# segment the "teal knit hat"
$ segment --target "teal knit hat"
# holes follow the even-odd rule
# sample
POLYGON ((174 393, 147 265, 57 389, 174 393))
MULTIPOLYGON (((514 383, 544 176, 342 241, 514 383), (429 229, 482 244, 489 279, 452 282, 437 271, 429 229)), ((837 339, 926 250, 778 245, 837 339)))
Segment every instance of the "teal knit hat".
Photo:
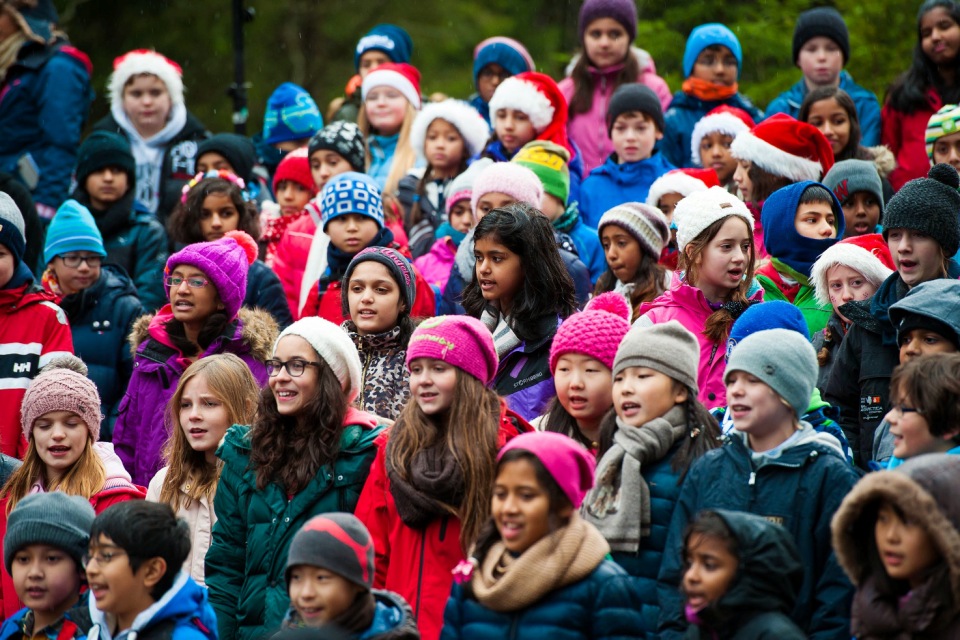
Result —
POLYGON ((104 247, 102 236, 96 225, 94 218, 87 208, 75 200, 69 199, 63 203, 57 211, 48 229, 43 254, 44 264, 49 264, 56 256, 75 251, 89 251, 105 258, 107 254, 104 247))

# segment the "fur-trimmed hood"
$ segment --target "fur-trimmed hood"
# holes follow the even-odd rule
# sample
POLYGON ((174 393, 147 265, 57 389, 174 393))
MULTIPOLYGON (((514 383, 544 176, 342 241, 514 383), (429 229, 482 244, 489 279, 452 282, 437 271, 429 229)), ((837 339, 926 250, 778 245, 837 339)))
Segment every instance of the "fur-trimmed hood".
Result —
MULTIPOLYGON (((273 345, 279 334, 279 328, 273 317, 266 311, 260 309, 244 307, 240 309, 238 316, 241 332, 241 340, 250 346, 252 357, 262 362, 270 358, 272 354, 273 345)), ((139 348, 147 339, 151 337, 149 327, 156 314, 145 314, 135 321, 128 339, 132 353, 135 358, 139 348)))

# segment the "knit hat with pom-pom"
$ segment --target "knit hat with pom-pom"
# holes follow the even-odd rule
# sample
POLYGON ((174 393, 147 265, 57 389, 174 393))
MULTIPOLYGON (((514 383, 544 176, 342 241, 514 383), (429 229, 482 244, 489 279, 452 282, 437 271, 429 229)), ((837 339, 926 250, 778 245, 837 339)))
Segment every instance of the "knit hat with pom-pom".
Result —
MULTIPOLYGON (((249 266, 256 260, 258 253, 257 242, 244 231, 228 231, 224 237, 216 241, 191 244, 170 256, 164 270, 165 277, 171 275, 177 266, 189 265, 201 270, 216 288, 226 314, 232 320, 237 316, 246 293, 249 266)), ((166 297, 170 298, 170 286, 164 283, 166 297)))
POLYGON ((582 312, 574 314, 565 320, 558 329, 553 341, 549 357, 549 363, 551 374, 555 372, 558 359, 566 354, 572 353, 581 354, 595 359, 611 370, 618 346, 630 328, 631 308, 622 294, 610 291, 599 295, 591 300, 582 312))
POLYGON ((55 357, 43 367, 26 391, 21 404, 21 424, 24 436, 29 441, 35 421, 45 414, 56 411, 66 411, 78 415, 86 425, 94 442, 99 440, 101 422, 100 399, 96 386, 87 376, 87 366, 78 358, 70 353, 55 357))
POLYGON ((931 168, 927 178, 921 178, 909 181, 891 198, 885 209, 883 237, 887 239, 891 229, 907 229, 924 233, 938 242, 947 256, 954 256, 960 246, 960 223, 958 223, 958 211, 960 211, 960 194, 957 189, 960 184, 960 177, 951 165, 941 163, 931 168))

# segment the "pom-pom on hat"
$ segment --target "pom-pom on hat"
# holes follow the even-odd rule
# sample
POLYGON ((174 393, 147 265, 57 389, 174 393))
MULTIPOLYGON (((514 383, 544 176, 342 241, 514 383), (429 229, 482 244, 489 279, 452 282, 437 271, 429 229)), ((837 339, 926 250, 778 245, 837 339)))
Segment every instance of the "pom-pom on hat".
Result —
MULTIPOLYGON (((118 167, 126 173, 128 180, 128 189, 133 189, 135 185, 136 171, 136 164, 128 140, 122 135, 114 131, 93 131, 83 142, 78 149, 75 175, 78 187, 86 192, 86 180, 92 173, 108 167, 118 167)), ((198 150, 198 159, 200 154, 198 150)))
POLYGON ((506 79, 497 88, 489 103, 489 109, 492 116, 500 109, 512 109, 520 111, 527 115, 537 134, 538 139, 549 140, 567 147, 567 102, 555 81, 547 75, 533 71, 521 73, 506 79))
POLYGON ((891 229, 907 229, 924 233, 938 242, 947 256, 954 256, 960 246, 960 223, 957 218, 960 207, 960 177, 954 168, 947 164, 938 164, 931 168, 927 178, 919 178, 907 182, 888 202, 885 211, 883 237, 887 239, 891 229))
POLYGON ((483 68, 490 64, 498 64, 506 70, 511 76, 528 71, 535 71, 534 61, 524 46, 519 42, 511 38, 500 36, 495 36, 484 40, 477 44, 474 50, 473 74, 476 85, 483 68))
POLYGON ((748 336, 759 331, 778 328, 791 330, 798 333, 808 340, 810 339, 809 331, 805 318, 798 307, 784 300, 772 300, 758 304, 754 304, 747 308, 735 321, 731 328, 727 342, 726 359, 729 360, 731 354, 738 344, 748 336))
POLYGON ((471 199, 471 209, 474 214, 474 218, 478 220, 477 204, 482 197, 489 193, 502 193, 522 202, 539 209, 543 196, 543 186, 540 180, 534 172, 520 164, 509 162, 497 162, 486 167, 475 179, 471 199))
POLYGON ((69 495, 61 491, 30 493, 19 501, 7 517, 6 532, 3 540, 4 564, 8 572, 12 573, 12 564, 17 552, 31 545, 48 545, 68 553, 75 563, 78 571, 82 565, 82 558, 89 548, 89 533, 95 518, 95 512, 89 501, 81 496, 69 495))
POLYGON ((879 234, 866 234, 845 239, 833 245, 823 252, 813 265, 809 278, 814 287, 817 302, 822 305, 831 305, 827 280, 829 270, 836 266, 845 266, 859 273, 877 288, 894 270, 889 250, 879 234))
POLYGON ((585 0, 579 11, 578 22, 578 39, 583 42, 585 32, 591 23, 600 18, 610 18, 621 24, 627 33, 629 44, 636 40, 638 18, 635 0, 585 0))
POLYGON ((349 513, 334 512, 316 516, 307 521, 295 534, 289 546, 285 574, 285 579, 289 587, 291 571, 294 567, 303 565, 327 569, 352 583, 368 589, 373 587, 375 568, 374 544, 366 527, 357 517, 349 513))
POLYGON ((742 69, 742 50, 740 42, 734 33, 725 25, 718 23, 708 23, 695 27, 687 38, 683 60, 683 70, 685 79, 690 77, 695 63, 701 51, 711 46, 720 45, 727 47, 733 54, 737 60, 738 72, 742 69))
POLYGON ((44 264, 49 264, 56 256, 76 251, 85 251, 97 254, 103 258, 107 256, 104 246, 102 236, 90 211, 76 200, 67 199, 58 209, 48 228, 43 253, 44 264))
POLYGON ((731 353, 724 374, 724 382, 736 371, 743 371, 757 378, 770 387, 790 405, 797 416, 803 415, 809 405, 819 369, 815 351, 809 340, 795 331, 787 329, 769 329, 754 333, 743 339, 731 353))
POLYGON ((639 112, 653 119, 658 131, 663 132, 665 127, 663 109, 659 98, 651 88, 643 84, 637 83, 626 83, 616 89, 610 99, 605 116, 608 136, 610 136, 617 117, 627 112, 639 112))
POLYGON ((775 114, 757 125, 749 131, 738 134, 731 146, 731 154, 738 159, 749 161, 770 174, 785 177, 793 181, 819 181, 834 165, 834 156, 830 144, 819 129, 805 122, 801 122, 786 114, 775 114))
POLYGON ((336 121, 326 126, 314 135, 311 139, 308 146, 308 158, 318 151, 325 150, 333 151, 343 157, 355 172, 363 173, 365 169, 365 147, 364 138, 359 126, 352 122, 336 121))
POLYGON ((954 104, 943 106, 934 114, 929 118, 925 132, 925 141, 927 154, 932 166, 934 162, 934 149, 936 141, 940 138, 960 132, 960 105, 954 104))
POLYGON ((415 67, 407 63, 385 63, 370 71, 363 80, 361 88, 362 98, 365 102, 369 93, 373 88, 383 86, 394 88, 402 94, 418 111, 421 107, 420 83, 421 74, 415 67))
POLYGON ((263 135, 264 143, 271 145, 287 141, 308 139, 323 127, 323 118, 315 101, 305 89, 291 82, 285 82, 276 88, 268 99, 264 116, 263 135))
POLYGON ((700 359, 700 348, 696 336, 675 320, 648 326, 638 326, 631 328, 622 341, 616 353, 612 374, 616 376, 626 368, 635 367, 646 367, 662 373, 684 385, 696 396, 699 392, 697 379, 700 359))
POLYGON ((173 106, 184 104, 184 88, 182 80, 182 70, 180 65, 155 51, 138 48, 114 59, 113 70, 108 83, 108 93, 111 101, 112 109, 116 112, 122 112, 123 90, 126 85, 133 77, 146 74, 157 76, 165 84, 173 106))
POLYGON ((665 216, 657 207, 646 204, 633 202, 627 202, 612 208, 603 214, 598 224, 598 233, 602 234, 604 228, 609 225, 614 225, 624 230, 637 240, 643 250, 655 259, 659 259, 661 252, 669 240, 670 236, 669 226, 665 216))
POLYGON ((840 13, 832 7, 819 7, 802 12, 798 18, 794 29, 792 48, 793 60, 796 65, 800 51, 805 43, 815 37, 821 36, 826 37, 833 41, 840 47, 843 57, 843 64, 846 65, 850 56, 850 48, 849 35, 846 23, 840 13))
POLYGON ((824 177, 822 183, 833 192, 842 205, 856 192, 868 192, 872 194, 880 205, 881 221, 882 219, 884 208, 884 197, 882 184, 879 173, 875 164, 868 160, 848 159, 836 163, 824 177))
POLYGON ((275 194, 281 182, 289 180, 303 187, 313 196, 317 194, 317 188, 312 176, 307 149, 301 147, 290 152, 281 160, 274 174, 272 185, 275 194))
POLYGON ((750 115, 744 110, 726 105, 720 105, 710 111, 695 124, 691 137, 691 158, 696 165, 701 166, 700 146, 703 138, 707 135, 713 133, 721 133, 735 138, 741 133, 746 132, 757 125, 750 115))
POLYGON ((677 239, 679 251, 683 252, 687 244, 693 240, 713 223, 733 215, 740 216, 752 231, 754 227, 754 218, 744 203, 721 187, 712 187, 705 191, 696 192, 679 201, 674 211, 674 222, 677 228, 677 239))
POLYGON ((448 99, 441 102, 429 103, 417 114, 410 131, 410 143, 419 159, 423 160, 427 130, 434 120, 440 119, 446 121, 456 129, 465 143, 465 153, 467 157, 472 157, 482 151, 490 135, 490 129, 488 124, 475 108, 463 101, 454 99, 448 99))
POLYGON ((349 290, 348 284, 352 274, 358 264, 367 261, 377 262, 387 268, 400 290, 401 296, 401 302, 405 304, 407 312, 411 309, 416 298, 416 279, 414 270, 407 258, 393 248, 376 246, 370 246, 359 251, 350 261, 342 279, 341 295, 345 318, 349 316, 348 294, 349 290))
POLYGON ((345 172, 331 178, 320 193, 322 230, 326 230, 327 224, 335 218, 352 213, 369 217, 376 221, 381 229, 384 225, 384 214, 381 194, 379 186, 374 179, 362 173, 352 172, 345 172))
POLYGON ((253 143, 248 137, 233 133, 219 133, 199 143, 196 156, 198 160, 206 153, 213 152, 221 155, 229 162, 233 172, 248 184, 252 183, 253 175, 253 168, 257 161, 256 149, 253 143))
POLYGON ((595 457, 581 445, 565 435, 558 433, 541 431, 523 433, 510 440, 499 452, 497 457, 498 463, 508 451, 519 450, 528 452, 537 458, 570 501, 574 508, 578 510, 587 492, 593 487, 596 462, 595 457))
POLYGON ((99 440, 102 417, 100 409, 100 397, 96 386, 87 376, 87 366, 78 358, 70 353, 55 357, 43 367, 26 391, 21 404, 21 426, 25 440, 30 440, 35 420, 52 411, 68 411, 77 415, 84 421, 94 443, 99 440))
POLYGON ((712 169, 675 169, 659 177, 651 184, 646 201, 648 205, 656 207, 663 196, 669 193, 677 193, 684 197, 700 191, 705 191, 712 186, 720 186, 716 172, 712 169))
POLYGON ((631 308, 623 295, 617 292, 610 291, 599 295, 589 301, 583 311, 573 314, 563 322, 557 331, 550 350, 549 363, 551 374, 555 372, 558 359, 568 353, 581 354, 593 358, 612 370, 618 346, 630 329, 631 308))
POLYGON ((406 354, 406 364, 408 368, 413 360, 420 358, 430 358, 443 361, 476 378, 487 385, 494 379, 499 361, 491 333, 482 322, 469 316, 456 316, 452 315, 435 317, 424 320, 411 335, 406 354))
POLYGON ((358 41, 354 54, 355 69, 359 71, 360 59, 364 53, 373 50, 382 51, 393 63, 408 63, 411 59, 413 47, 412 39, 406 30, 396 25, 390 24, 380 24, 375 26, 358 41))
POLYGON ((570 178, 568 165, 570 157, 569 152, 561 146, 545 140, 533 140, 522 147, 514 156, 511 161, 527 168, 534 172, 542 183, 544 192, 557 198, 566 206, 569 198, 570 178))
POLYGON ((338 326, 320 317, 310 316, 298 320, 282 331, 273 346, 273 352, 276 353, 277 346, 284 337, 292 335, 306 340, 318 355, 330 368, 340 383, 348 405, 354 402, 362 389, 361 363, 357 349, 345 331, 338 326))
MULTIPOLYGON (((228 318, 233 319, 237 316, 246 294, 248 267, 257 259, 258 251, 257 242, 244 231, 234 230, 226 233, 224 237, 216 241, 191 244, 170 256, 167 261, 164 271, 164 276, 170 276, 178 265, 189 265, 201 270, 215 287, 228 318)), ((169 301, 171 287, 164 282, 165 295, 169 301)))

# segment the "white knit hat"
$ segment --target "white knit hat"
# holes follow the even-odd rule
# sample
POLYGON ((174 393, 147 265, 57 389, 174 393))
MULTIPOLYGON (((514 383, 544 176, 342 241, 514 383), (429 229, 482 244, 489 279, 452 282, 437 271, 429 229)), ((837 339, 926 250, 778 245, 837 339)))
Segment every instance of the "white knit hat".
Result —
POLYGON ((693 240, 708 227, 715 222, 732 215, 738 216, 745 220, 752 231, 754 227, 754 218, 744 203, 721 187, 714 186, 704 191, 696 192, 680 200, 674 211, 674 221, 677 227, 677 235, 678 249, 683 252, 687 244, 693 240))
POLYGON ((697 166, 701 166, 700 147, 703 137, 711 133, 720 133, 736 138, 739 133, 750 131, 750 126, 739 117, 728 111, 722 111, 715 113, 709 113, 697 122, 691 135, 691 156, 693 163, 697 166))
POLYGON ((499 84, 488 104, 490 113, 494 114, 500 109, 514 109, 527 114, 533 127, 540 134, 553 120, 555 108, 546 94, 539 90, 534 83, 512 75, 499 84))
POLYGON ((700 191, 706 191, 709 187, 702 181, 679 170, 675 170, 662 175, 651 184, 646 201, 647 205, 657 207, 662 196, 669 193, 677 193, 684 197, 700 191))
POLYGON ((427 130, 434 120, 439 119, 446 121, 456 129, 464 141, 468 157, 472 157, 482 151, 490 135, 490 130, 489 126, 477 110, 464 101, 453 99, 448 99, 443 101, 426 105, 418 114, 413 123, 410 133, 410 142, 419 159, 424 159, 424 147, 427 130))
POLYGON ((347 403, 351 405, 361 391, 361 363, 357 349, 344 330, 332 323, 319 317, 312 316, 301 319, 287 327, 279 336, 273 347, 274 353, 280 340, 289 335, 299 336, 308 342, 333 371, 347 395, 347 403))
POLYGON ((858 244, 839 242, 826 249, 812 266, 810 280, 814 284, 816 300, 820 305, 830 305, 827 277, 827 273, 832 267, 840 265, 846 266, 862 275, 877 288, 882 282, 893 273, 878 257, 858 244))
POLYGON ((108 83, 108 92, 113 108, 122 109, 123 90, 128 81, 135 76, 145 74, 155 75, 165 84, 173 106, 184 104, 184 89, 182 79, 182 70, 179 64, 154 51, 140 49, 131 51, 114 59, 113 71, 108 83))

